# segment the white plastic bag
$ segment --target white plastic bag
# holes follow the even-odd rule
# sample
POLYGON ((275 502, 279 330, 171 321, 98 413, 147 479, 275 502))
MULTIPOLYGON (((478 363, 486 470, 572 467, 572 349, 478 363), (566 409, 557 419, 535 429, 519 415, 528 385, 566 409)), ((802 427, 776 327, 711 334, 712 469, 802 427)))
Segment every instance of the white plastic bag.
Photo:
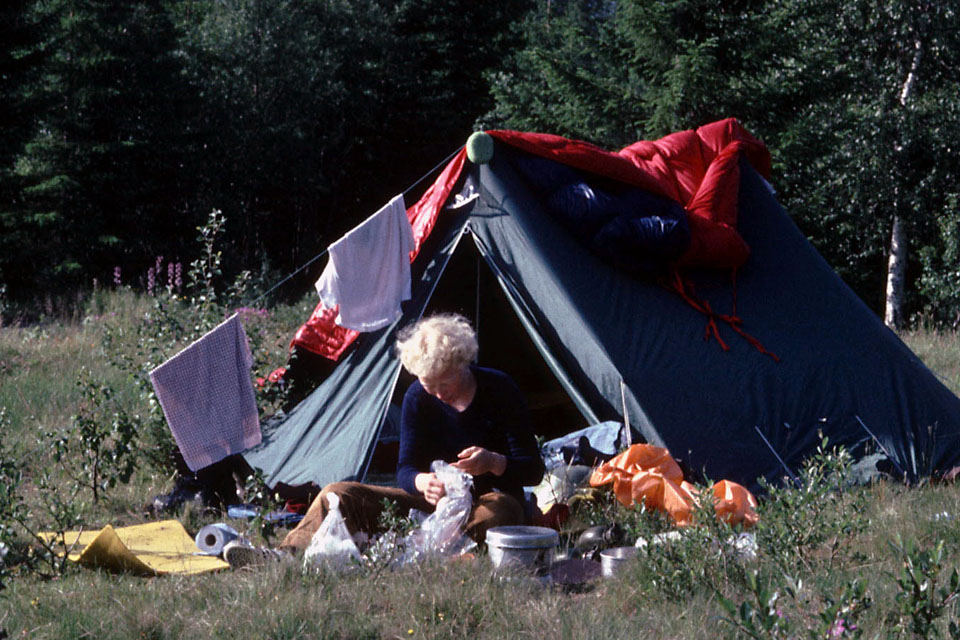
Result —
POLYGON ((360 552, 349 532, 339 508, 339 496, 330 492, 327 497, 329 509, 321 525, 313 536, 304 556, 304 568, 313 568, 323 564, 336 569, 343 568, 355 560, 360 560, 360 552))
POLYGON ((420 526, 409 534, 404 542, 405 552, 402 562, 407 562, 429 556, 453 556, 462 554, 475 547, 476 543, 462 532, 472 509, 473 501, 471 493, 473 482, 472 476, 451 466, 445 462, 438 460, 431 463, 431 469, 444 484, 446 494, 437 503, 435 511, 424 519, 420 526))

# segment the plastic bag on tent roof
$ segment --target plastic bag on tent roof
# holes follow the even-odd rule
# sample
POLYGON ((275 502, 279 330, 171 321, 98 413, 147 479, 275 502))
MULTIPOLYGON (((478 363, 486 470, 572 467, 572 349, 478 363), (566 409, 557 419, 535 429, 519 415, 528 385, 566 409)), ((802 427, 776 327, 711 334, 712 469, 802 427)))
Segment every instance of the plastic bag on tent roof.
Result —
POLYGON ((349 532, 339 508, 339 496, 333 493, 327 495, 329 510, 319 528, 313 536, 304 556, 304 568, 312 568, 325 564, 333 568, 342 568, 351 562, 360 559, 360 552, 349 532))
POLYGON ((431 469, 444 484, 446 494, 439 501, 434 512, 425 518, 419 527, 408 534, 404 542, 405 551, 401 562, 406 563, 411 561, 434 556, 454 556, 463 554, 476 546, 475 542, 463 533, 473 505, 472 491, 473 477, 438 459, 431 464, 431 469))

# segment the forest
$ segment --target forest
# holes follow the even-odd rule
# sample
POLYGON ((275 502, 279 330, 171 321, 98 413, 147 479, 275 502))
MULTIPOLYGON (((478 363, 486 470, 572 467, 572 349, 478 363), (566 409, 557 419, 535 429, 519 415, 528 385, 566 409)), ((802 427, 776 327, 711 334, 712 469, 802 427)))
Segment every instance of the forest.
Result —
MULTIPOLYGON (((263 291, 307 261, 398 192, 409 190, 460 146, 473 130, 501 128, 557 133, 611 149, 733 116, 770 148, 774 162, 772 183, 797 225, 860 297, 892 326, 958 327, 960 318, 960 16, 952 3, 920 0, 326 0, 9 0, 0 10, 0 319, 25 322, 62 311, 97 287, 173 285, 174 266, 197 259, 197 230, 215 209, 225 217, 222 265, 227 276, 247 269, 263 291)), ((277 295, 302 296, 318 272, 308 272, 277 295)))

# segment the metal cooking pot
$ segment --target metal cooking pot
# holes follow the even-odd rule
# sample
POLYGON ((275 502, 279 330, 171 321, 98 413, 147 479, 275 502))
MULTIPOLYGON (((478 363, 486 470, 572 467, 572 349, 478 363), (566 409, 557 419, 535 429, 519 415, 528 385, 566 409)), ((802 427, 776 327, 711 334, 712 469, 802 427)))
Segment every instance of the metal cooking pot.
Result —
POLYGON ((559 535, 557 531, 546 527, 524 526, 504 526, 489 529, 486 534, 486 542, 490 559, 496 568, 513 567, 530 570, 539 575, 547 574, 553 563, 555 550, 559 543, 559 535))

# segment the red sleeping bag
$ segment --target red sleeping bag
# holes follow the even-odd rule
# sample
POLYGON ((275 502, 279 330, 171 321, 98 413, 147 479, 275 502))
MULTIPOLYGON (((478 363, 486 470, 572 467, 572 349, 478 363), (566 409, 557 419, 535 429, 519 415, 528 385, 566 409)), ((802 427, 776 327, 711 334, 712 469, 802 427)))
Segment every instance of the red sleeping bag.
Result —
MULTIPOLYGON (((736 229, 740 177, 739 160, 742 153, 760 174, 769 179, 771 162, 768 150, 732 117, 696 129, 674 133, 658 140, 637 142, 614 154, 588 143, 550 135, 501 130, 487 132, 498 141, 535 155, 557 161, 590 173, 623 182, 679 202, 687 212, 691 241, 678 266, 734 269, 742 265, 749 256, 749 249, 736 229)), ((415 248, 410 255, 412 262, 430 233, 466 162, 466 150, 461 149, 419 201, 406 210, 414 232, 415 248)), ((291 344, 336 361, 357 337, 357 332, 335 325, 336 309, 325 309, 319 303, 310 319, 298 330, 291 344)))

